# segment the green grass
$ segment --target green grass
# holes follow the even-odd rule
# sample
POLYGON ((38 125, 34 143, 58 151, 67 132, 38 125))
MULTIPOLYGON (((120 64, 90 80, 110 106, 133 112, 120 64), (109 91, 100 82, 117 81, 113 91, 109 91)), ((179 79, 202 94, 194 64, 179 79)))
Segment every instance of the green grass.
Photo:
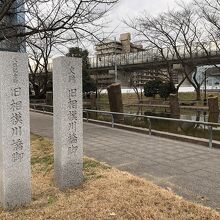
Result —
MULTIPOLYGON (((187 93, 179 93, 179 99, 182 100, 196 100, 196 93, 194 92, 189 92, 187 93)), ((212 93, 208 92, 207 95, 207 99, 209 95, 213 95, 218 97, 220 100, 220 93, 218 92, 214 92, 212 93)), ((205 95, 202 91, 201 95, 202 101, 205 97, 205 95)))
MULTIPOLYGON (((123 104, 137 104, 138 100, 136 94, 132 93, 126 94, 122 94, 123 104)), ((188 101, 196 100, 196 93, 194 92, 181 92, 177 95, 179 96, 179 100, 185 101, 190 100, 188 101)), ((100 105, 102 109, 107 110, 108 110, 109 107, 107 106, 109 105, 108 96, 107 94, 101 94, 98 99, 97 101, 100 105)), ((214 92, 212 93, 208 92, 207 95, 207 99, 209 95, 213 95, 218 97, 220 101, 220 92, 214 92)), ((205 97, 204 93, 202 91, 201 93, 201 99, 203 100, 205 97)), ((143 100, 146 101, 153 98, 150 98, 143 96, 143 100)), ((203 105, 203 101, 202 100, 200 104, 203 105)), ((157 100, 160 100, 160 98, 157 98, 157 100)), ((161 99, 161 102, 165 100, 161 99)))
POLYGON ((104 177, 98 172, 96 171, 100 170, 103 170, 110 169, 112 168, 108 166, 95 160, 90 159, 88 158, 84 158, 83 164, 84 174, 84 180, 86 181, 98 179, 104 177))
POLYGON ((47 165, 45 166, 52 165, 54 161, 53 155, 45 155, 47 156, 39 157, 32 157, 31 160, 31 164, 34 165, 38 163, 42 165, 47 165))
POLYGON ((52 205, 54 203, 57 201, 57 197, 55 195, 51 194, 52 195, 48 195, 48 204, 52 205))

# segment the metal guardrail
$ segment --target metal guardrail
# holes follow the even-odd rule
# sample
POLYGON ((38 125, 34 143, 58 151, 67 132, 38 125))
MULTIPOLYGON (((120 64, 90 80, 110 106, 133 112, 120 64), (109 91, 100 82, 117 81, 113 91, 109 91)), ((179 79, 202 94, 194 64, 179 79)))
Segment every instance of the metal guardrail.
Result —
MULTIPOLYGON (((114 115, 120 115, 132 117, 139 117, 146 118, 148 122, 149 135, 152 135, 152 125, 151 121, 152 119, 168 121, 181 122, 191 123, 196 124, 204 125, 208 127, 209 146, 211 149, 213 145, 213 139, 212 135, 213 131, 213 127, 220 127, 220 123, 214 123, 198 121, 170 118, 161 117, 153 116, 141 115, 126 113, 113 112, 97 110, 85 109, 84 108, 83 112, 86 113, 86 119, 88 123, 89 119, 89 112, 95 113, 99 113, 107 115, 111 115, 111 124, 113 129, 115 126, 115 122, 114 115)), ((41 110, 44 112, 48 112, 47 110, 48 108, 52 110, 49 112, 53 112, 53 106, 48 105, 34 104, 30 104, 30 107, 34 109, 34 110, 41 110)))
POLYGON ((84 109, 83 112, 86 113, 86 117, 87 123, 89 120, 89 112, 98 113, 109 115, 111 115, 111 119, 112 127, 113 129, 115 124, 114 115, 120 115, 134 117, 139 117, 146 118, 148 122, 149 130, 149 135, 153 134, 152 133, 152 126, 151 121, 152 119, 168 121, 181 122, 191 123, 196 124, 194 123, 203 125, 208 126, 208 127, 209 147, 212 148, 213 144, 212 132, 213 128, 213 127, 220 126, 220 124, 218 123, 203 122, 201 121, 187 120, 170 118, 160 117, 153 116, 141 115, 126 113, 112 112, 96 110, 84 109))

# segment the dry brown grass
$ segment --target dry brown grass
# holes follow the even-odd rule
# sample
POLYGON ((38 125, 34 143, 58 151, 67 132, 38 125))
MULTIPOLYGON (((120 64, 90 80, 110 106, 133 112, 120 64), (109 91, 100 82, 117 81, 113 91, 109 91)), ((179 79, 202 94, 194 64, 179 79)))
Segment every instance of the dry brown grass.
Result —
POLYGON ((15 219, 24 220, 29 219, 33 220, 50 219, 66 220, 85 219, 118 219, 153 219, 157 220, 162 219, 173 219, 177 220, 182 219, 220 219, 220 215, 215 211, 186 201, 170 192, 142 179, 125 172, 121 172, 113 168, 111 168, 91 159, 85 158, 84 163, 84 167, 85 183, 80 187, 64 191, 60 191, 54 186, 53 179, 53 164, 52 149, 50 141, 33 135, 32 140, 32 175, 33 199, 31 203, 25 207, 17 209, 11 212, 0 211, 0 219, 15 219))

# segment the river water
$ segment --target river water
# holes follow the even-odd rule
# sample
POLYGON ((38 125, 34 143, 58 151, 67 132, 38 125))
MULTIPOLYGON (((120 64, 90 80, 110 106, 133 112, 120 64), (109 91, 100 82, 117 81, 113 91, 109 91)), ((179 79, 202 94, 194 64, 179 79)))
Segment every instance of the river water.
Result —
MULTIPOLYGON (((151 119, 151 128, 154 130, 168 132, 176 134, 185 135, 195 137, 208 139, 208 126, 202 125, 198 123, 180 122, 168 121, 155 119, 151 119)), ((219 126, 212 128, 213 134, 213 140, 217 140, 220 141, 220 119, 219 114, 214 114, 210 115, 206 112, 201 111, 185 110, 181 111, 180 119, 190 120, 195 121, 202 122, 206 122, 211 121, 209 122, 219 123, 219 126)), ((124 110, 125 113, 129 113, 140 114, 144 115, 161 117, 172 118, 168 110, 163 109, 147 108, 143 108, 125 107, 124 110)), ((135 126, 144 128, 148 128, 149 124, 146 118, 136 117, 125 116, 124 119, 123 124, 135 126)), ((90 113, 89 117, 95 119, 107 121, 111 121, 111 116, 98 113, 90 113)), ((107 109, 99 108, 99 110, 105 110, 107 109)))

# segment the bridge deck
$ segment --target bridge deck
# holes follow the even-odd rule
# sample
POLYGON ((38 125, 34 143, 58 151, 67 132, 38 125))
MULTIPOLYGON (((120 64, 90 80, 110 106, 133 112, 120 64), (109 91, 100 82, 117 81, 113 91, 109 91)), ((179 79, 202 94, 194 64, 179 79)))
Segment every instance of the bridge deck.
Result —
MULTIPOLYGON (((180 59, 175 56, 176 55, 170 54, 166 56, 168 57, 163 57, 159 54, 153 54, 149 55, 149 52, 142 51, 144 52, 131 53, 125 54, 121 54, 109 56, 105 56, 97 58, 97 57, 90 58, 91 70, 94 71, 113 70, 116 64, 118 69, 129 70, 149 69, 157 67, 163 68, 173 64, 180 64, 180 59)), ((186 53, 180 54, 182 62, 183 61, 186 63, 192 63, 197 66, 220 64, 220 52, 218 48, 213 48, 208 54, 200 50, 196 50, 190 55, 186 53)))

